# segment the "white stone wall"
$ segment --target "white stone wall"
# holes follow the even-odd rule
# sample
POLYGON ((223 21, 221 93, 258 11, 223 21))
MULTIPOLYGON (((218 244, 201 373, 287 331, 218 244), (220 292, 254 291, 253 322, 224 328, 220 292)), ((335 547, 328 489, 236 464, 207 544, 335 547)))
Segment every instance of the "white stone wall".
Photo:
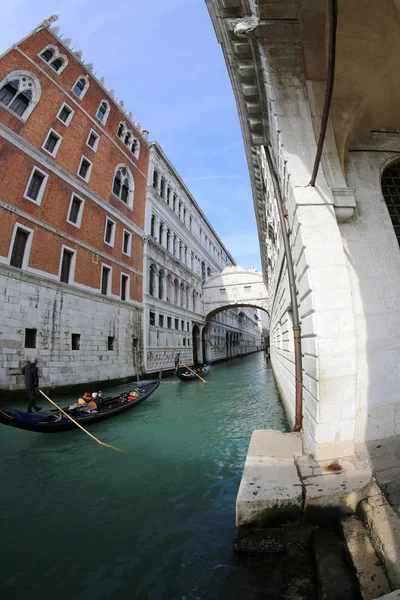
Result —
POLYGON ((357 355, 356 441, 371 440, 400 434, 400 303, 400 250, 381 189, 381 178, 384 168, 400 157, 400 134, 382 132, 364 136, 353 144, 348 154, 346 169, 349 187, 355 188, 357 205, 352 219, 340 225, 345 251, 347 268, 350 280, 355 324, 357 355))
POLYGON ((133 363, 133 338, 138 338, 140 346, 141 330, 140 325, 141 311, 138 306, 108 299, 73 287, 37 277, 17 269, 0 265, 0 293, 4 303, 0 315, 0 333, 2 356, 0 366, 0 389, 11 390, 23 389, 23 377, 19 371, 27 359, 37 358, 41 387, 60 386, 132 377, 136 375, 133 363), (25 348, 25 328, 37 329, 37 348, 25 348), (71 333, 80 334, 80 350, 71 350, 71 333), (108 336, 114 337, 114 350, 108 351, 108 336))

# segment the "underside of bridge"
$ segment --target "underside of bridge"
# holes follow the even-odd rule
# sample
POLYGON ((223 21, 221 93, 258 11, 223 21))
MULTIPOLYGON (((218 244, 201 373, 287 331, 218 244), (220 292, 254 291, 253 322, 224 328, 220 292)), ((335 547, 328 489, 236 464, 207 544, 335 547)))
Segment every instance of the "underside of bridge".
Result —
POLYGON ((222 47, 237 103, 251 178, 260 243, 264 281, 270 301, 267 309, 271 316, 271 359, 277 381, 291 423, 295 415, 295 338, 293 334, 293 310, 298 309, 301 333, 303 426, 307 448, 319 458, 352 454, 356 442, 400 434, 399 308, 400 280, 399 244, 400 232, 400 89, 395 75, 400 56, 400 0, 339 0, 332 101, 327 113, 325 100, 329 67, 330 30, 329 10, 334 0, 206 0, 218 39, 222 47), (310 185, 325 106, 327 121, 322 156, 315 185, 310 185), (288 266, 293 268, 295 290, 290 290, 288 266), (283 221, 279 216, 277 191, 283 200, 283 221), (289 236, 289 251, 284 251, 283 231, 289 236), (278 190, 272 185, 276 173, 278 190))

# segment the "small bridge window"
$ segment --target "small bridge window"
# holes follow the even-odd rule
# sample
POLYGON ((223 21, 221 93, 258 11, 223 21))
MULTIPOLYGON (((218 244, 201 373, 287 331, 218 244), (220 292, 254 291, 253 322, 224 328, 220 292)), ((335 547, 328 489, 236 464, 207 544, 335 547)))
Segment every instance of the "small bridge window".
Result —
POLYGON ((226 295, 226 288, 221 288, 219 289, 220 295, 226 295))
POLYGON ((244 289, 245 293, 250 293, 251 291, 251 286, 244 286, 244 289))
POLYGON ((382 191, 389 213, 399 245, 400 245, 400 162, 396 162, 385 169, 383 173, 381 183, 382 187, 382 191))

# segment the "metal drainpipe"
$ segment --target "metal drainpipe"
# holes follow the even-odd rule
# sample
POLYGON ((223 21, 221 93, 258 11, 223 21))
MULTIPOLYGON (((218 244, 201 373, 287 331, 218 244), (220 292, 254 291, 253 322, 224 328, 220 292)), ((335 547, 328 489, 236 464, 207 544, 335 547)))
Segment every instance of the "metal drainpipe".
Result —
POLYGON ((329 41, 328 62, 327 83, 326 87, 325 98, 318 143, 312 175, 309 185, 314 187, 316 181, 324 143, 331 103, 334 81, 336 50, 336 36, 338 12, 338 7, 337 0, 329 0, 329 41))
POLYGON ((286 219, 284 214, 283 201, 279 183, 268 146, 264 146, 265 151, 277 203, 284 245, 285 256, 288 270, 289 285, 293 319, 294 350, 295 360, 295 421, 293 431, 300 431, 302 424, 302 388, 303 384, 302 377, 301 329, 300 325, 293 265, 286 219))

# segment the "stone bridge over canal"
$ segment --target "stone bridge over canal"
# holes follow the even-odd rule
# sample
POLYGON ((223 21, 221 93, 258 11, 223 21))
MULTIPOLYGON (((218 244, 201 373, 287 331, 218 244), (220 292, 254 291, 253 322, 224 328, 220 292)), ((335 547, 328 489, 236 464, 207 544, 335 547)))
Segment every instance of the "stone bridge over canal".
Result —
POLYGON ((221 272, 209 278, 203 286, 203 301, 206 320, 210 320, 214 315, 224 309, 238 307, 252 307, 264 310, 269 314, 270 306, 270 302, 262 274, 253 269, 247 270, 239 266, 228 267, 221 272))

